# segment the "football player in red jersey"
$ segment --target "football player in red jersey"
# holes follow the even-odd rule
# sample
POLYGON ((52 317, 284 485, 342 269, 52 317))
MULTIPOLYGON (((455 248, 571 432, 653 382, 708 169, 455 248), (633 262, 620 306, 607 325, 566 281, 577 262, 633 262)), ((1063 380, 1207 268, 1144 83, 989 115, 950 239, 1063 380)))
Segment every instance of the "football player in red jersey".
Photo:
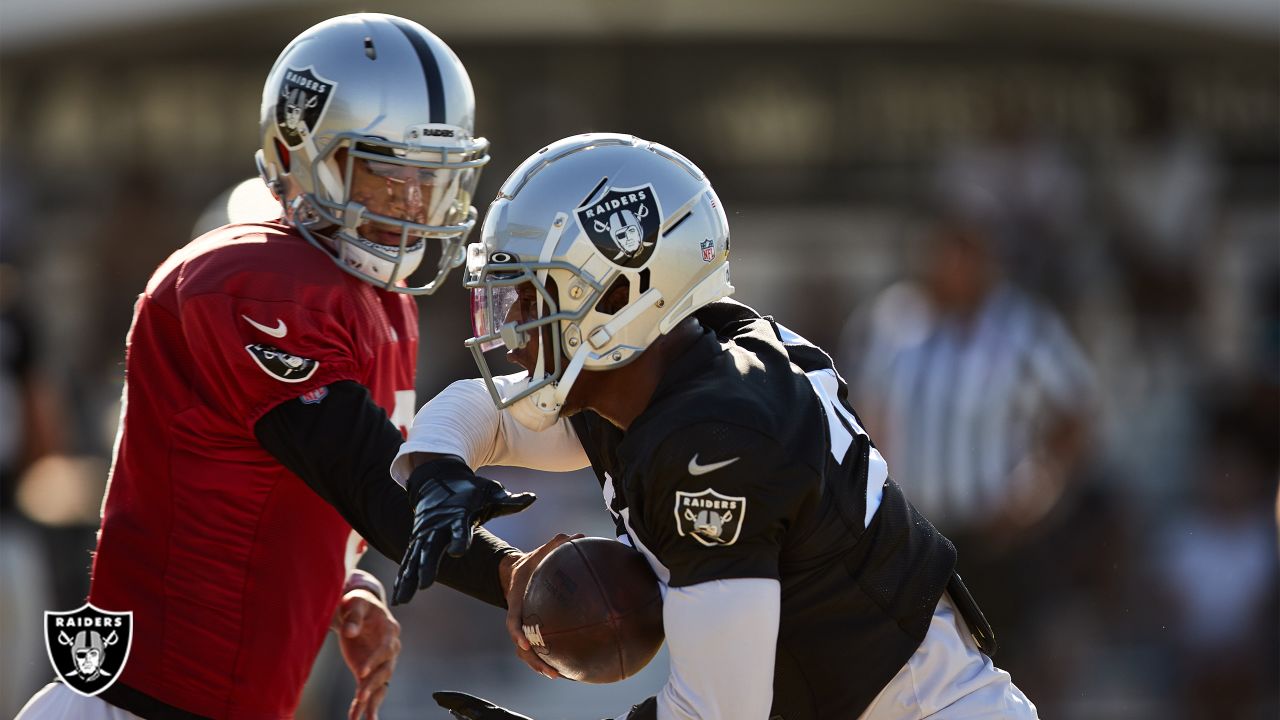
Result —
MULTIPOLYGON (((55 683, 41 691, 22 712, 22 718, 290 718, 328 627, 338 630, 342 653, 358 682, 350 717, 375 716, 399 654, 398 628, 376 579, 353 568, 364 540, 398 561, 407 543, 410 515, 403 491, 386 474, 413 413, 418 323, 413 295, 433 292, 462 257, 463 244, 476 219, 470 197, 487 156, 487 141, 473 137, 474 95, 465 67, 440 39, 416 23, 388 15, 358 14, 334 18, 305 31, 280 54, 264 85, 257 168, 283 207, 278 221, 221 227, 191 242, 160 265, 138 300, 126 347, 126 385, 115 452, 94 562, 89 602, 100 609, 133 613, 132 647, 117 681, 92 698, 55 683), (425 256, 427 261, 421 286, 408 281, 425 256)), ((531 501, 494 487, 491 499, 517 509, 531 501)))

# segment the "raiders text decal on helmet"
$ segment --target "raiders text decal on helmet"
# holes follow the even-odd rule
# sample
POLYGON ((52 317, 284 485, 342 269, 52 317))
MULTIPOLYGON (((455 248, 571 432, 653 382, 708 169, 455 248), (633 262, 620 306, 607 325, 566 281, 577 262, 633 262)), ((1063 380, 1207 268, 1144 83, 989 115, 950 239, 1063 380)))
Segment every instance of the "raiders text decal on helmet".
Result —
POLYGON ((662 220, 662 212, 651 184, 633 188, 610 188, 602 197, 574 211, 581 228, 601 252, 614 263, 631 268, 641 268, 652 254, 662 220))
POLYGON ((302 147, 305 135, 312 134, 319 125, 333 95, 335 85, 332 81, 317 77, 312 66, 302 69, 286 68, 279 92, 279 99, 276 109, 276 123, 287 148, 291 150, 302 147))

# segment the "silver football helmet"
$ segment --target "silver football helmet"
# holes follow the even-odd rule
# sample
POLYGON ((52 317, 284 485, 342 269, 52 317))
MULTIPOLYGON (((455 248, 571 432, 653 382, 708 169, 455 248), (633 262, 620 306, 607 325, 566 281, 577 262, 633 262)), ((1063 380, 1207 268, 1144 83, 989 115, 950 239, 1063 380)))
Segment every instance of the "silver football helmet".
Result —
POLYGON ((260 119, 261 148, 255 153, 260 174, 284 206, 285 216, 309 241, 329 252, 344 270, 385 289, 413 294, 434 293, 452 267, 463 264, 465 239, 477 220, 472 197, 482 167, 489 161, 487 140, 474 137, 474 96, 470 79, 460 60, 444 42, 417 23, 390 15, 363 13, 336 17, 310 28, 292 41, 278 57, 265 83, 260 119), (404 282, 425 258, 428 238, 442 243, 434 274, 422 285, 410 287, 404 282))
POLYGON ((725 212, 708 180, 693 163, 665 146, 627 135, 584 134, 557 141, 527 159, 511 174, 485 216, 481 242, 468 246, 466 286, 472 291, 474 335, 467 343, 496 402, 529 428, 542 429, 553 423, 581 370, 607 370, 625 365, 698 308, 734 292, 728 276, 729 230, 725 212), (494 377, 484 353, 500 347, 516 352, 536 336, 539 350, 533 370, 524 376, 494 377), (522 287, 537 300, 534 312, 511 319, 508 315, 522 287), (600 304, 607 294, 626 303, 600 304))

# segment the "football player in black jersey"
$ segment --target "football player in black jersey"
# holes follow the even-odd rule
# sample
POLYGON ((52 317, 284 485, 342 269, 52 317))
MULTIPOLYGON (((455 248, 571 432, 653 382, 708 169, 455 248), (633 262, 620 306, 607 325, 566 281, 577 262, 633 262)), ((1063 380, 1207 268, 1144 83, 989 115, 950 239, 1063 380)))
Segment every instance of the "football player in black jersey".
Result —
MULTIPOLYGON (((561 470, 593 467, 621 538, 643 552, 663 586, 665 628, 672 675, 662 691, 618 717, 819 720, 865 718, 1035 718, 1035 708, 983 651, 991 649, 991 630, 954 573, 956 550, 905 498, 847 400, 847 389, 827 354, 772 320, 726 298, 729 294, 729 225, 720 202, 701 171, 669 148, 629 136, 594 134, 560 140, 526 160, 506 182, 485 218, 482 242, 470 247, 468 265, 477 335, 469 341, 483 378, 456 383, 421 410, 392 470, 415 502, 415 530, 395 588, 398 602, 431 583, 442 553, 459 555, 471 545, 471 527, 487 518, 496 483, 473 475, 472 468, 497 464, 561 470), (495 377, 483 353, 501 346, 528 372, 495 377)), ((566 536, 524 556, 477 536, 471 564, 496 578, 506 595, 509 631, 521 657, 540 673, 557 674, 533 653, 520 628, 520 602, 535 563, 566 536)), ((463 693, 440 693, 438 701, 460 719, 497 720, 525 717, 463 693)))

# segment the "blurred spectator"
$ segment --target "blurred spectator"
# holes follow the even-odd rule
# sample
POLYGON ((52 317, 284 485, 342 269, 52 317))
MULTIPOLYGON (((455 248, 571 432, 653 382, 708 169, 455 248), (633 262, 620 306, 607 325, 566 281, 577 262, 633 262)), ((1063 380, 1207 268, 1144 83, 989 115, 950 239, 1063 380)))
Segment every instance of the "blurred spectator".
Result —
POLYGON ((1214 152, 1205 136, 1178 124, 1168 78, 1150 70, 1138 72, 1133 84, 1131 133, 1126 142, 1107 155, 1102 188, 1113 237, 1112 248, 1134 311, 1146 321, 1138 327, 1164 336, 1148 340, 1180 341, 1179 334, 1202 298, 1198 272, 1216 229, 1220 209, 1218 205, 1219 173, 1214 152))
POLYGON ((1024 287, 1035 287, 1041 296, 1059 307, 1073 307, 1085 276, 1099 265, 1097 245, 1087 223, 1089 216, 1085 209, 1087 190, 1081 171, 1065 147, 1032 123, 1024 100, 1007 91, 993 97, 990 126, 987 135, 945 151, 934 179, 937 191, 950 206, 961 206, 975 201, 971 196, 978 187, 1000 200, 989 208, 992 251, 1012 281, 1024 287))
POLYGON ((59 415, 55 394, 49 380, 39 366, 36 329, 26 311, 19 304, 21 278, 13 266, 0 264, 0 417, 5 419, 0 426, 0 512, 13 510, 18 481, 22 474, 33 462, 61 447, 59 415))
POLYGON ((1040 302, 1004 280, 993 250, 986 205, 944 209, 928 240, 922 279, 890 286, 874 303, 863 353, 852 347, 853 329, 846 331, 845 358, 863 358, 855 375, 855 404, 889 463, 891 473, 925 514, 962 548, 958 571, 966 578, 1001 638, 1001 663, 1017 678, 1026 614, 1039 598, 1036 578, 1042 571, 1033 563, 1035 528, 1060 498, 1080 452, 1094 387, 1090 367, 1061 320, 1040 302))
POLYGON ((1091 369, 1060 319, 1043 305, 1002 278, 982 217, 948 210, 931 233, 923 280, 890 286, 875 302, 856 386, 859 411, 866 415, 898 478, 925 513, 948 532, 975 531, 987 536, 987 544, 1012 540, 1018 529, 1034 523, 1052 504, 1079 451, 1083 424, 1092 392, 1091 369))
POLYGON ((1146 67, 1134 70, 1128 84, 1129 132, 1102 160, 1098 187, 1110 253, 1109 264, 1119 290, 1105 322, 1095 326, 1095 358, 1108 390, 1104 454, 1126 481, 1124 490, 1157 513, 1177 508, 1195 477, 1199 436, 1206 430, 1192 391, 1208 381, 1209 360, 1226 347, 1245 346, 1230 339, 1231 312, 1217 312, 1216 318, 1224 321, 1211 336, 1199 335, 1194 321, 1201 312, 1212 314, 1212 302, 1240 295, 1240 288, 1217 289, 1213 284, 1231 276, 1226 267, 1233 255, 1231 246, 1220 248, 1220 174, 1216 152, 1206 135, 1181 121, 1169 75, 1146 67))
POLYGON ((1260 697, 1275 699, 1277 612, 1276 527, 1268 505, 1277 477, 1274 440, 1259 437, 1247 413, 1220 413, 1205 443, 1206 454, 1192 502, 1166 521, 1154 555, 1160 558, 1160 575, 1167 598, 1176 649, 1174 690, 1189 717, 1230 719, 1264 717, 1264 708, 1256 705, 1260 697))
POLYGON ((53 601, 47 542, 39 527, 18 511, 15 501, 24 472, 41 458, 60 447, 57 402, 50 384, 39 368, 35 328, 19 304, 21 279, 13 266, 0 263, 0 579, 0 685, 0 714, 16 714, 18 703, 51 675, 44 656, 41 618, 53 601))

